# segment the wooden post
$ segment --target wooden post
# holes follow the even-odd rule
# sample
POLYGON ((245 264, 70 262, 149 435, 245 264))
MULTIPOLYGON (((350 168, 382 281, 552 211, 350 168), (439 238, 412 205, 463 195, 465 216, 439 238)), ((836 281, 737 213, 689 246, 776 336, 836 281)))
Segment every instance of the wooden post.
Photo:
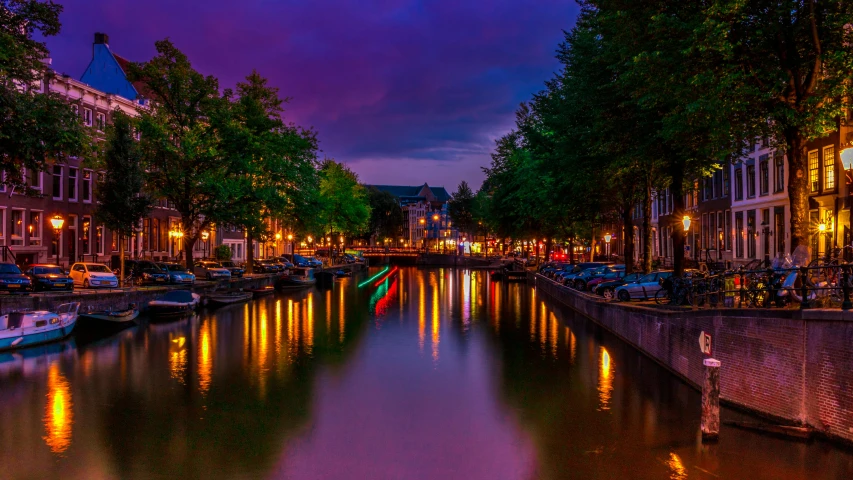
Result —
POLYGON ((714 359, 708 358, 703 361, 705 368, 705 374, 702 393, 702 406, 701 429, 703 440, 715 440, 719 437, 720 417, 720 407, 719 403, 720 389, 720 371, 721 361, 714 359))

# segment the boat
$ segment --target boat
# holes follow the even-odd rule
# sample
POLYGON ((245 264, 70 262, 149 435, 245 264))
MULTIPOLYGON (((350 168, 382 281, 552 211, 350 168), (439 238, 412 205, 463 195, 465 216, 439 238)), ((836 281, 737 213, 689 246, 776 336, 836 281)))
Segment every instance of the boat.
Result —
POLYGON ((84 318, 106 322, 121 324, 133 322, 139 316, 139 310, 132 304, 129 308, 121 310, 109 310, 91 311, 80 313, 79 316, 84 318))
POLYGON ((149 313, 156 318, 168 318, 179 317, 189 315, 198 307, 201 298, 199 295, 186 290, 176 290, 167 292, 164 296, 159 299, 148 302, 149 313))
POLYGON ((265 296, 275 293, 275 288, 272 286, 265 286, 265 287, 246 289, 244 290, 252 293, 254 298, 265 296))
POLYGON ((219 292, 214 291, 206 295, 208 305, 213 306, 220 306, 244 302, 250 300, 253 296, 252 292, 231 291, 219 292))
POLYGON ((352 272, 343 270, 339 270, 335 272, 336 279, 350 277, 352 276, 352 272))
POLYGON ((66 337, 72 332, 76 324, 80 303, 73 302, 59 305, 55 312, 47 311, 35 311, 13 312, 0 316, 0 351, 14 349, 56 341, 66 337))
POLYGON ((314 276, 314 270, 310 268, 293 268, 290 273, 279 278, 276 284, 276 288, 280 290, 295 290, 307 288, 314 286, 316 284, 316 280, 314 276))

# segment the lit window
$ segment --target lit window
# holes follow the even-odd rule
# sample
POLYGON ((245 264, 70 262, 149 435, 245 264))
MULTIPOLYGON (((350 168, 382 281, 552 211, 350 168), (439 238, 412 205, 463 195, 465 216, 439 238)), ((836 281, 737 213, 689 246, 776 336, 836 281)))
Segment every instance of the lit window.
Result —
POLYGON ((811 190, 813 192, 817 192, 819 188, 819 160, 817 151, 812 151, 814 152, 809 152, 809 175, 811 190))
POLYGON ((825 190, 831 190, 835 188, 835 169, 834 146, 830 146, 823 150, 824 158, 824 172, 825 190))

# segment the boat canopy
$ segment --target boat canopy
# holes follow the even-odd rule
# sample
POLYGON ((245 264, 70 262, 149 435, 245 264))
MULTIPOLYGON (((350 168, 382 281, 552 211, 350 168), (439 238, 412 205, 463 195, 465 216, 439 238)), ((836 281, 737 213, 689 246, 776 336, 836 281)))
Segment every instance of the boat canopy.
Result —
POLYGON ((191 292, 187 290, 174 290, 166 293, 161 299, 163 301, 175 302, 180 303, 190 303, 194 301, 193 297, 191 292))

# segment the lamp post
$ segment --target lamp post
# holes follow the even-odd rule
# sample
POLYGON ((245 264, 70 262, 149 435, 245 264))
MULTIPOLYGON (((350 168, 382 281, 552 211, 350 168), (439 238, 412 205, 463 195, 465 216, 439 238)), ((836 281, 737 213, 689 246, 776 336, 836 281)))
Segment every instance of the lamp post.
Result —
POLYGON ((274 253, 273 256, 277 255, 278 253, 278 246, 282 236, 280 232, 276 232, 275 237, 276 242, 275 243, 274 253))
POLYGON ((204 256, 206 260, 208 257, 208 250, 209 250, 208 246, 209 246, 208 242, 210 235, 208 231, 202 231, 201 233, 201 237, 204 243, 203 242, 204 250, 204 256))
POLYGON ((291 248, 291 253, 290 251, 291 257, 294 253, 294 247, 293 240, 294 236, 290 233, 287 235, 287 239, 290 244, 291 248))
POLYGON ((60 238, 61 230, 64 224, 64 218, 57 213, 51 218, 50 222, 54 230, 55 237, 56 253, 56 263, 59 267, 60 243, 60 238))
POLYGON ((610 233, 606 233, 608 234, 605 234, 604 238, 606 245, 606 252, 607 258, 609 261, 610 257, 610 243, 612 239, 612 235, 610 233))

